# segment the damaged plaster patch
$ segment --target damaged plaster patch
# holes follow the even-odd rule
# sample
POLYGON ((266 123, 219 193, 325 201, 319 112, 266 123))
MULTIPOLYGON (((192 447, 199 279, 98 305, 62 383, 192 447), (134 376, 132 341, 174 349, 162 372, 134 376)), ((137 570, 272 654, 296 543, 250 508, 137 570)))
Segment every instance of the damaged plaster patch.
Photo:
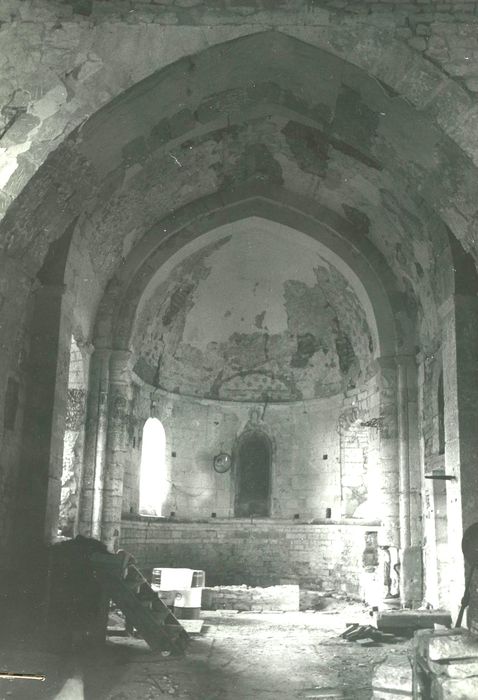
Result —
POLYGON ((367 235, 370 229, 371 223, 369 217, 365 213, 358 209, 354 207, 348 205, 344 203, 342 206, 344 213, 347 218, 352 224, 357 232, 367 235))
POLYGON ((283 183, 282 167, 264 143, 254 143, 246 146, 244 150, 231 173, 224 178, 224 187, 230 187, 237 183, 246 182, 251 180, 279 184, 283 183))
POLYGON ((256 315, 255 320, 255 324, 258 329, 262 329, 263 327, 265 315, 266 315, 266 311, 262 311, 261 313, 256 315))
POLYGON ((307 366, 311 357, 321 348, 320 343, 311 332, 297 336, 297 348, 291 359, 291 367, 302 368, 307 366))
POLYGON ((288 145, 302 170, 316 175, 323 176, 327 171, 328 154, 330 142, 327 136, 319 130, 293 121, 289 121, 283 130, 288 145))
POLYGON ((187 280, 182 283, 175 289, 170 298, 168 307, 162 319, 164 326, 169 326, 173 321, 177 314, 186 310, 188 304, 188 300, 195 288, 195 284, 193 280, 187 280))

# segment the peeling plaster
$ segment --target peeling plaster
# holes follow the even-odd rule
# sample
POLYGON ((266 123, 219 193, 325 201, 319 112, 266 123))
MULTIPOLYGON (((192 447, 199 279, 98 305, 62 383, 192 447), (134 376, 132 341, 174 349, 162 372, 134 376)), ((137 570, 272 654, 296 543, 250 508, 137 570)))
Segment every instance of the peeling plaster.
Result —
POLYGON ((137 355, 135 370, 147 381, 153 381, 166 390, 192 395, 243 400, 286 400, 330 396, 366 379, 372 363, 373 346, 365 312, 346 279, 318 254, 273 232, 251 228, 194 254, 171 270, 168 277, 149 293, 138 318, 133 342, 137 355), (353 348, 349 337, 355 338, 353 348))

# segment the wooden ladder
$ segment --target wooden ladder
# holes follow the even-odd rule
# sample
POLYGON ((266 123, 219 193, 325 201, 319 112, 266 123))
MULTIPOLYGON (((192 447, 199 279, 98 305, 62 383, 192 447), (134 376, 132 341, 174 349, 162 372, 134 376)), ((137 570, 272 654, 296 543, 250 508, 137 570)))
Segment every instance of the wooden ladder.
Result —
POLYGON ((109 553, 94 553, 90 557, 93 570, 110 598, 121 610, 129 621, 137 630, 152 650, 175 654, 183 653, 189 640, 189 636, 171 611, 158 596, 136 566, 130 564, 125 567, 121 558, 109 553))

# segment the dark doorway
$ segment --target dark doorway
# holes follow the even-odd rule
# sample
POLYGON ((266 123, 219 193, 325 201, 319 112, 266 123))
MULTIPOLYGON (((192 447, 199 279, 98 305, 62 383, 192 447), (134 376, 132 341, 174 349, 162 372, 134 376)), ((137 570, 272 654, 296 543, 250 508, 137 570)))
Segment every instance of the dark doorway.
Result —
POLYGON ((263 433, 254 431, 243 435, 239 441, 236 453, 236 486, 235 517, 257 516, 268 517, 270 513, 270 484, 271 462, 271 445, 267 436, 263 433))

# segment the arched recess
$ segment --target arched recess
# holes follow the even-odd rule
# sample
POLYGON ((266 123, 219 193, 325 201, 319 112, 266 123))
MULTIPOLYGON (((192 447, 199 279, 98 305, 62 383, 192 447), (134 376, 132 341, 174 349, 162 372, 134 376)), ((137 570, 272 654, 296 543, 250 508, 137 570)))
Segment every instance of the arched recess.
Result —
POLYGON ((271 515, 272 486, 273 474, 273 448, 269 436, 262 430, 256 428, 247 430, 240 435, 236 442, 233 452, 233 462, 235 473, 235 484, 234 513, 235 517, 267 517, 271 515))
MULTIPOLYGON (((201 241, 210 232, 218 231, 234 222, 253 220, 266 221, 271 228, 277 227, 289 231, 290 236, 304 234, 338 260, 352 286, 366 299, 377 335, 376 352, 378 382, 380 386, 380 409, 387 423, 380 438, 381 458, 393 473, 382 479, 379 488, 384 505, 385 543, 394 547, 411 548, 421 536, 419 524, 419 497, 411 504, 409 491, 402 491, 399 507, 398 441, 407 447, 400 457, 401 472, 410 480, 409 435, 404 433, 397 437, 397 374, 405 359, 409 368, 401 375, 412 395, 414 384, 414 352, 417 340, 414 315, 407 312, 401 287, 381 255, 366 237, 357 237, 353 226, 325 208, 312 205, 306 200, 292 196, 280 188, 262 187, 239 192, 226 199, 217 197, 197 202, 175 214, 174 221, 161 221, 148 233, 128 257, 107 290, 99 309, 94 343, 99 354, 123 355, 125 374, 133 368, 130 348, 136 315, 157 274, 182 250, 201 241), (402 541, 403 533, 409 532, 412 521, 414 534, 402 541), (166 229, 169 234, 166 238, 158 236, 166 229)), ((415 425, 414 407, 406 392, 401 392, 401 412, 415 425)), ((94 483, 94 456, 96 447, 92 441, 86 467, 91 473, 89 482, 94 483)), ((92 381, 101 381, 101 368, 98 364, 98 375, 92 374, 92 381)), ((121 508, 116 507, 117 529, 121 522, 121 508)), ((261 514, 266 515, 268 511, 263 504, 261 514)), ((114 478, 121 479, 119 471, 114 478)), ((115 456, 115 465, 120 463, 115 456)))

